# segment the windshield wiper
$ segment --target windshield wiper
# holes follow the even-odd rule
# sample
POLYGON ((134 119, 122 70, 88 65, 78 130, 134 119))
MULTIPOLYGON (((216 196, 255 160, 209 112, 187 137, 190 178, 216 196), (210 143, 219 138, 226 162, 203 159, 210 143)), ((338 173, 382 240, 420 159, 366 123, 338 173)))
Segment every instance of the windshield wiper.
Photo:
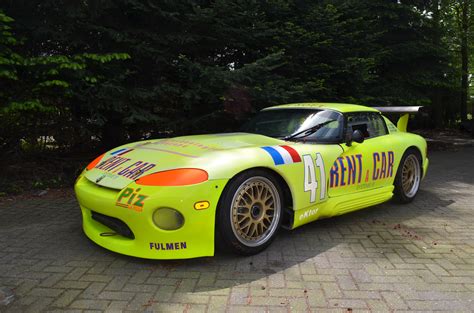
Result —
POLYGON ((287 136, 282 139, 286 140, 289 140, 294 139, 297 137, 304 138, 316 132, 321 128, 326 125, 336 120, 329 120, 313 126, 304 130, 298 132, 287 136))

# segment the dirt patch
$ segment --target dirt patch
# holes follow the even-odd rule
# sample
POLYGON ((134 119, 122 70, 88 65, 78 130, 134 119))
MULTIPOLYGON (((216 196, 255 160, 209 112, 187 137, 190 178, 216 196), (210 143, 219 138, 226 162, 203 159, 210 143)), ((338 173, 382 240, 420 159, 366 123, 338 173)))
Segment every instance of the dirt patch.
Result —
POLYGON ((0 205, 4 203, 21 201, 41 198, 47 200, 69 198, 74 197, 74 192, 72 187, 64 187, 60 188, 49 189, 30 191, 26 191, 22 193, 13 195, 4 195, 0 197, 0 205))

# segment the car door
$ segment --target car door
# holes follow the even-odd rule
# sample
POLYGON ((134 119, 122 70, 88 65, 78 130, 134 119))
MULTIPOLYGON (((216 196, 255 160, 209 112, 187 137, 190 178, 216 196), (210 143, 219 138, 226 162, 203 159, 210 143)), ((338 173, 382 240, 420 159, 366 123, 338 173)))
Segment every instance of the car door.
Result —
POLYGON ((349 143, 342 143, 343 153, 335 161, 331 168, 329 176, 328 192, 330 197, 336 197, 373 189, 382 187, 391 183, 396 171, 394 167, 395 156, 392 148, 392 144, 389 139, 389 133, 385 122, 380 113, 374 112, 358 112, 354 113, 344 114, 346 138, 349 138, 355 130, 361 131, 364 136, 364 141, 360 143, 353 142, 349 143))

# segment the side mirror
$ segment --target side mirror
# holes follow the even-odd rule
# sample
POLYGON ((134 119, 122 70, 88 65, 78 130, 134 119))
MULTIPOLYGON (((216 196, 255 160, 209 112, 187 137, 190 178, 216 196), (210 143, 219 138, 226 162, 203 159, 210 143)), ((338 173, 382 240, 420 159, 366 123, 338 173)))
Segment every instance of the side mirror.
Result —
POLYGON ((352 142, 363 143, 365 138, 364 137, 363 133, 359 130, 355 129, 352 134, 348 139, 346 143, 349 146, 351 146, 352 142))

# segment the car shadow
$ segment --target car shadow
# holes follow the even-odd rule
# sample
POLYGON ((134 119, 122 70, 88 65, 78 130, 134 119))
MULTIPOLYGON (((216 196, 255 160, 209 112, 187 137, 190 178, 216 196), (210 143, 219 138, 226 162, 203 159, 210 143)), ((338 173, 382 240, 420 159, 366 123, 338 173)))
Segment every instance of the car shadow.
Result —
POLYGON ((183 291, 196 293, 216 290, 250 284, 264 288, 274 280, 277 285, 279 280, 303 280, 312 278, 308 275, 317 274, 317 269, 328 269, 338 265, 342 268, 348 263, 359 262, 371 257, 383 258, 385 253, 396 253, 386 242, 399 240, 415 242, 418 246, 427 244, 417 230, 419 223, 416 219, 425 214, 430 214, 439 207, 448 208, 453 201, 440 199, 436 194, 426 189, 422 189, 414 202, 407 205, 396 204, 392 201, 341 216, 316 221, 291 231, 281 231, 269 248, 257 255, 245 257, 218 251, 214 257, 210 257, 182 260, 146 260, 115 254, 102 249, 98 253, 104 255, 112 255, 130 266, 149 271, 148 283, 160 284, 161 279, 166 283, 193 285, 183 291), (435 207, 428 203, 436 203, 435 207))

